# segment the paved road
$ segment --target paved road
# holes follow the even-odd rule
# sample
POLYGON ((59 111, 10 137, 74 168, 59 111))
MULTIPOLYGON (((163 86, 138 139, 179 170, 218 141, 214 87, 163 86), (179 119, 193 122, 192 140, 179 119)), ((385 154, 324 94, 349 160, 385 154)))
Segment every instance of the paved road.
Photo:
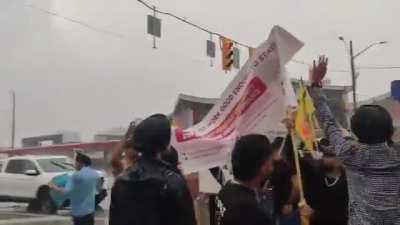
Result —
MULTIPOLYGON (((9 221, 12 219, 20 219, 25 220, 23 219, 38 218, 52 218, 55 216, 50 216, 34 214, 30 214, 26 212, 27 203, 2 202, 0 203, 0 225, 4 224, 5 221, 9 221)), ((110 177, 106 185, 108 190, 109 195, 106 198, 100 205, 104 210, 103 212, 98 212, 96 216, 96 225, 107 225, 108 217, 108 213, 110 202, 110 193, 113 181, 110 177)), ((68 210, 59 210, 58 214, 59 218, 63 218, 68 221, 70 216, 68 210)), ((25 224, 29 225, 32 223, 28 222, 25 224)))
MULTIPOLYGON (((14 224, 13 221, 18 221, 18 224, 24 224, 28 225, 37 224, 45 224, 45 221, 48 221, 50 225, 52 220, 61 220, 65 221, 64 225, 70 225, 70 216, 68 210, 59 210, 58 215, 56 216, 35 214, 31 214, 26 212, 26 208, 27 204, 20 203, 4 202, 0 202, 0 225, 7 224, 14 224), (35 223, 36 220, 42 221, 41 222, 35 223)), ((108 217, 108 210, 103 210, 105 211, 100 211, 96 213, 96 225, 107 225, 108 217)), ((103 205, 109 204, 109 198, 103 205)))

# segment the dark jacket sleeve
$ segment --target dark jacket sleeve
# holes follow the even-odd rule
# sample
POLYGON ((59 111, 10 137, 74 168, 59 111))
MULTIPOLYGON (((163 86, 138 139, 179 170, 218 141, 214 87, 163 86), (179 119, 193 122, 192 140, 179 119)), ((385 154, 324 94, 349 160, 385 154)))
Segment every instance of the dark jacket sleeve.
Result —
POLYGON ((282 156, 285 158, 291 173, 294 175, 296 174, 294 158, 294 154, 292 140, 291 135, 287 135, 286 140, 285 138, 285 143, 284 148, 282 152, 282 156))
POLYGON ((223 217, 221 221, 221 225, 271 225, 272 223, 271 219, 263 212, 261 208, 252 202, 243 202, 240 204, 236 205, 229 210, 225 211, 223 217))
POLYGON ((314 160, 311 155, 306 155, 306 156, 300 159, 301 173, 302 173, 304 192, 307 203, 312 207, 316 206, 315 205, 315 202, 318 195, 321 190, 320 189, 319 183, 322 178, 321 161, 319 160, 314 160))
POLYGON ((119 194, 124 192, 123 191, 121 188, 120 184, 117 179, 117 181, 114 185, 111 192, 111 199, 109 217, 109 225, 116 225, 125 224, 121 221, 124 219, 124 216, 123 216, 126 209, 125 210, 123 206, 121 209, 121 203, 125 203, 120 201, 121 195, 119 194))
POLYGON ((191 195, 186 182, 183 176, 178 174, 171 174, 168 178, 167 203, 170 205, 166 208, 168 209, 170 218, 174 223, 170 225, 196 225, 196 221, 193 202, 191 195))
POLYGON ((288 165, 285 161, 282 160, 274 162, 274 171, 271 176, 271 185, 273 186, 274 194, 274 208, 276 213, 281 214, 281 211, 284 205, 289 203, 288 202, 291 194, 292 186, 291 181, 292 173, 288 165))

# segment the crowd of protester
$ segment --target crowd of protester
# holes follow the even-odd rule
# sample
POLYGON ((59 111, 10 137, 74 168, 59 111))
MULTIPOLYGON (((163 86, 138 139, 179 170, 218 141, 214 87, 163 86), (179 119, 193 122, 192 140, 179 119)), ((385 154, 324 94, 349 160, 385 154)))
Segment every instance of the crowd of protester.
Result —
MULTIPOLYGON (((323 56, 314 64, 310 92, 315 104, 317 117, 325 135, 318 143, 316 152, 306 153, 300 159, 302 183, 306 203, 301 204, 300 186, 294 164, 292 136, 278 138, 271 143, 266 136, 255 134, 239 137, 232 151, 231 160, 233 179, 224 183, 218 195, 222 217, 219 221, 221 225, 268 224, 293 225, 301 224, 301 216, 307 216, 311 225, 369 225, 400 224, 400 153, 398 147, 391 140, 393 133, 393 122, 389 114, 384 108, 374 105, 361 106, 351 118, 351 128, 354 138, 344 134, 335 121, 323 95, 320 90, 322 82, 327 70, 327 59, 323 56)), ((159 115, 148 118, 136 127, 132 140, 131 149, 141 153, 133 169, 128 169, 119 176, 113 189, 110 221, 112 225, 145 224, 196 224, 192 200, 179 167, 178 153, 173 149, 168 149, 170 132, 168 120, 159 115)), ((290 134, 293 128, 288 122, 287 127, 290 134)))
MULTIPOLYGON (((310 225, 393 225, 400 224, 400 148, 390 140, 394 131, 392 118, 384 108, 374 105, 360 106, 351 119, 352 138, 344 132, 336 123, 321 91, 322 82, 327 70, 327 58, 321 57, 314 65, 309 91, 314 101, 317 118, 325 136, 316 143, 316 151, 303 153, 300 159, 301 174, 296 171, 292 135, 277 138, 271 143, 266 136, 259 134, 252 134, 239 137, 232 150, 231 159, 232 180, 219 179, 222 187, 218 195, 219 225, 301 225, 301 217, 307 217, 310 225), (303 183, 299 184, 299 174, 303 183)), ((138 124, 131 124, 125 137, 113 152, 112 163, 116 179, 112 189, 109 225, 195 225, 196 221, 193 203, 185 178, 180 168, 178 152, 170 146, 171 126, 169 119, 163 115, 158 114, 149 117, 138 124)), ((76 224, 94 224, 92 223, 77 223, 86 215, 76 211, 76 224)), ((285 123, 290 135, 293 130, 293 122, 287 119, 285 123)), ((81 162, 79 170, 86 167, 81 162)), ((92 221, 92 211, 88 220, 92 221)))

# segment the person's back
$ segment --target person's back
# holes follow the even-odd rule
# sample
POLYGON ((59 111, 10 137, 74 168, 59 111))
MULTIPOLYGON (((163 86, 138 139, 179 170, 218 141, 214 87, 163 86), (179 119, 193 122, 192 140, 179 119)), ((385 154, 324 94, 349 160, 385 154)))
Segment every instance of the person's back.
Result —
POLYGON ((359 145, 354 151, 352 158, 347 161, 346 166, 348 179, 350 204, 349 202, 351 224, 357 224, 358 218, 351 215, 367 215, 369 224, 400 224, 400 145, 395 145, 391 147, 386 144, 366 145, 359 145), (390 223, 384 222, 387 221, 393 221, 390 223))
POLYGON ((110 225, 195 225, 195 219, 192 200, 183 177, 175 172, 162 162, 158 160, 150 160, 141 158, 136 165, 122 174, 116 181, 112 191, 112 197, 110 211, 110 225))
POLYGON ((82 216, 90 214, 95 211, 95 198, 97 187, 100 177, 98 173, 93 169, 89 167, 84 167, 80 170, 75 172, 71 177, 73 186, 69 194, 71 203, 71 214, 74 216, 82 216))
POLYGON ((384 109, 379 106, 362 106, 352 118, 352 130, 358 138, 358 142, 345 139, 341 133, 341 131, 333 121, 330 110, 324 101, 317 98, 317 107, 320 120, 324 125, 326 134, 330 140, 338 157, 342 162, 346 171, 349 195, 349 224, 352 225, 400 224, 400 149, 398 145, 389 146, 390 139, 392 134, 391 126, 392 122, 390 116, 384 109))
POLYGON ((167 117, 163 115, 154 115, 140 122, 135 128, 132 145, 141 155, 138 161, 130 168, 118 177, 112 190, 110 212, 110 225, 195 225, 196 223, 193 206, 193 201, 183 176, 174 171, 169 165, 161 161, 160 156, 163 152, 167 151, 169 146, 171 135, 171 130, 169 121, 167 117))
POLYGON ((333 147, 338 159, 341 160, 346 170, 349 190, 349 225, 373 225, 400 224, 400 149, 397 145, 389 146, 392 142, 391 138, 394 132, 393 121, 392 117, 384 107, 377 105, 364 105, 357 108, 351 119, 351 131, 357 138, 357 142, 355 143, 345 138, 340 127, 336 123, 327 103, 326 98, 321 92, 322 82, 326 74, 327 68, 327 59, 324 57, 320 57, 318 64, 314 63, 314 67, 311 74, 313 88, 310 93, 314 100, 316 108, 316 114, 321 126, 333 147))

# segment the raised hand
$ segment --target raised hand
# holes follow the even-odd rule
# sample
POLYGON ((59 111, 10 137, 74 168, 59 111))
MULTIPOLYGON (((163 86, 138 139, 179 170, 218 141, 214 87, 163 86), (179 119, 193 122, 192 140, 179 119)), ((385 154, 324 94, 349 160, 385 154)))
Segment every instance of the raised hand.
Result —
POLYGON ((112 166, 112 173, 116 176, 120 174, 123 171, 124 167, 122 160, 125 149, 134 147, 133 146, 133 134, 135 127, 135 123, 131 122, 126 133, 124 137, 114 148, 112 152, 111 164, 112 166))
POLYGON ((313 63, 313 67, 310 73, 310 79, 315 86, 322 87, 322 81, 324 78, 327 72, 328 58, 324 56, 320 56, 317 63, 314 59, 313 63))

